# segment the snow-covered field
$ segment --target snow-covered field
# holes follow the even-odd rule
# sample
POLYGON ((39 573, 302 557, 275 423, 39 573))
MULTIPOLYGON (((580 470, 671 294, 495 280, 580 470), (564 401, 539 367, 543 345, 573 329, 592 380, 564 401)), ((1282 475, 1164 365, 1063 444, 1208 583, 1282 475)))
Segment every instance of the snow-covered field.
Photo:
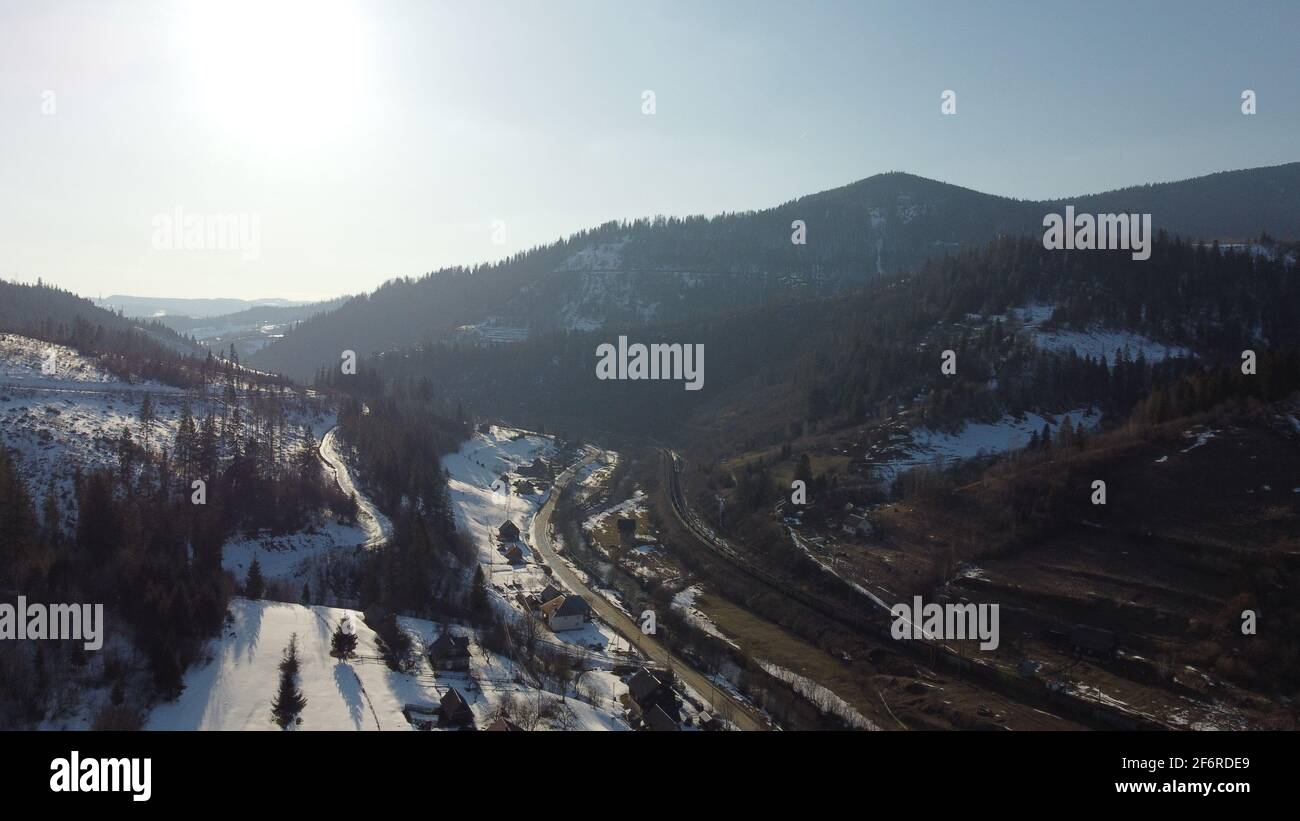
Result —
MULTIPOLYGON (((232 619, 210 649, 212 661, 194 667, 185 675, 185 688, 178 700, 158 705, 150 714, 145 728, 155 730, 278 730, 271 716, 271 703, 278 688, 279 663, 292 635, 296 635, 300 662, 299 687, 306 700, 299 730, 412 730, 402 711, 405 704, 436 706, 448 687, 456 687, 469 703, 477 724, 484 727, 506 694, 519 701, 537 702, 540 691, 514 680, 522 674, 507 660, 471 643, 471 671, 477 684, 471 687, 467 674, 435 672, 424 657, 412 673, 394 672, 380 659, 377 637, 358 612, 325 607, 236 599, 230 604, 232 619), (358 636, 356 657, 343 662, 329 655, 331 634, 344 615, 349 615, 358 636)), ((612 673, 597 670, 583 675, 598 703, 594 705, 570 695, 562 704, 558 694, 541 692, 540 699, 556 712, 538 728, 627 729, 611 701, 627 689, 612 673)), ((398 621, 421 649, 435 638, 441 629, 430 621, 403 618, 398 621)))
POLYGON ((617 504, 611 506, 589 517, 583 522, 582 527, 585 531, 592 531, 598 529, 611 517, 621 518, 626 517, 632 517, 646 511, 645 501, 646 497, 644 492, 639 489, 634 492, 632 497, 617 504))
POLYGON ((501 477, 512 473, 540 457, 552 457, 555 451, 554 443, 546 437, 493 426, 489 433, 476 433, 455 453, 442 457, 442 467, 450 473, 448 488, 458 528, 469 534, 479 549, 481 562, 492 565, 506 562, 496 543, 497 528, 509 518, 523 533, 527 533, 533 518, 545 500, 547 494, 519 495, 501 477))
POLYGON ((1185 347, 1166 345, 1141 334, 1098 327, 1083 331, 1043 327, 1053 314, 1054 306, 1036 304, 1009 311, 1011 315, 1019 320, 1024 330, 1032 334, 1034 342, 1038 347, 1058 353, 1072 350, 1080 356, 1103 360, 1113 366, 1121 349, 1127 350, 1129 359, 1134 359, 1140 354, 1151 363, 1171 358, 1192 356, 1191 351, 1185 347))
MULTIPOLYGON (((1007 415, 994 423, 967 423, 960 432, 953 434, 920 427, 910 431, 911 444, 907 455, 891 457, 873 464, 879 477, 886 481, 891 481, 908 469, 922 465, 967 459, 977 456, 1003 453, 1023 447, 1029 443, 1033 434, 1042 431, 1044 425, 1049 424, 1054 435, 1066 422, 1072 427, 1081 422, 1086 430, 1095 430, 1101 415, 1096 408, 1073 410, 1064 414, 1044 416, 1036 413, 1027 413, 1020 419, 1007 415)), ((866 457, 870 461, 874 451, 868 450, 866 457)))
POLYGON ((329 554, 336 551, 364 547, 368 535, 360 526, 344 524, 323 511, 308 529, 294 533, 277 536, 264 535, 250 538, 238 538, 225 543, 222 550, 222 566, 241 580, 245 578, 252 560, 257 557, 264 579, 291 581, 298 585, 315 580, 316 574, 329 554))

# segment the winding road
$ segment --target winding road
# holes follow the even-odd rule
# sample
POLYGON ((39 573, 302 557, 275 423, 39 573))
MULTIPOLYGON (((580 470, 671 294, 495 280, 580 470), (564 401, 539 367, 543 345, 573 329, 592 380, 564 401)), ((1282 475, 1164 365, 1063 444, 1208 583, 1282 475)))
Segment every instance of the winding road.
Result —
POLYGON ((319 449, 320 456, 334 476, 338 485, 343 492, 356 500, 358 509, 357 522, 366 534, 366 541, 360 546, 366 549, 375 549, 383 546, 392 535, 392 525, 390 520, 362 493, 357 490, 345 460, 339 448, 337 434, 339 429, 337 425, 328 431, 322 439, 319 449))
POLYGON ((651 660, 667 666, 701 696, 712 701, 715 714, 723 713, 716 701, 724 701, 727 715, 741 730, 767 730, 769 726, 755 710, 715 684, 685 661, 676 656, 652 636, 644 635, 636 622, 602 596, 589 588, 556 553, 550 537, 550 521, 556 501, 576 473, 596 458, 594 454, 557 476, 549 497, 532 521, 532 542, 564 585, 585 597, 597 615, 651 660))

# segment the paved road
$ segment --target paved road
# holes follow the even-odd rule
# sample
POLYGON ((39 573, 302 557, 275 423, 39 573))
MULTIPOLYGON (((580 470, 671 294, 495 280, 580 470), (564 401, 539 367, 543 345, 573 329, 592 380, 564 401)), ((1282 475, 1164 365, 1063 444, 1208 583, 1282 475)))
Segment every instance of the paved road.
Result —
MULTIPOLYGON (((718 688, 707 678, 669 650, 651 636, 643 635, 638 624, 600 595, 590 589, 555 552, 549 535, 551 515, 557 498, 571 480, 577 470, 593 461, 596 456, 589 456, 576 466, 565 471, 556 478, 550 496, 534 518, 532 525, 532 544, 538 549, 561 582, 570 589, 583 595, 602 619, 649 658, 658 663, 671 666, 675 674, 706 699, 724 701, 729 709, 731 720, 743 730, 768 730, 766 722, 751 708, 724 690, 718 688)), ((715 703, 714 714, 722 712, 715 703)))

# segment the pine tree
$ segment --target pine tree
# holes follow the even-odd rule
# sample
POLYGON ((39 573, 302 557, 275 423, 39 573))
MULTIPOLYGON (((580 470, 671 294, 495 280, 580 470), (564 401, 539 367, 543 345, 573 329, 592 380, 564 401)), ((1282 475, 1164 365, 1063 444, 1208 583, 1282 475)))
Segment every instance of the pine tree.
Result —
POLYGON ((187 479, 191 478, 191 469, 193 465, 197 435, 189 403, 185 402, 182 408, 174 449, 175 459, 183 477, 187 479))
POLYGON ((486 581, 481 564, 476 567, 471 589, 470 598, 470 605, 472 610, 477 613, 484 612, 487 607, 486 581))
POLYGON ((139 420, 141 425, 143 442, 146 449, 148 448, 149 436, 152 422, 155 418, 154 406, 152 401, 151 394, 146 393, 141 404, 139 411, 139 420))
POLYGON ((299 666, 296 648, 296 634, 292 634, 289 644, 284 651, 284 656, 280 664, 280 679, 278 691, 272 702, 272 718, 283 729, 287 729, 306 705, 307 700, 298 688, 297 677, 299 666))
POLYGON ((215 415, 210 412, 203 421, 198 437, 197 456, 198 467, 203 478, 210 479, 214 475, 218 453, 218 439, 217 421, 215 415))
POLYGON ((349 616, 345 615, 336 627, 331 639, 331 655, 341 659, 347 659, 354 653, 358 639, 349 616))
POLYGON ((260 599, 265 591, 265 583, 258 558, 255 555, 248 570, 245 586, 245 593, 248 598, 253 599, 260 599))

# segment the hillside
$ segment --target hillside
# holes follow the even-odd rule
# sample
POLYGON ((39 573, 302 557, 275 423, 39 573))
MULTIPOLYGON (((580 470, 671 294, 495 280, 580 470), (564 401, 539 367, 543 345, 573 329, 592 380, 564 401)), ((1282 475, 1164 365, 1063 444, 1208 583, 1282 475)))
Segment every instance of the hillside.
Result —
MULTIPOLYGON (((414 392, 424 383, 451 407, 584 434, 648 435, 721 452, 774 443, 823 428, 856 425, 913 407, 917 420, 954 434, 964 422, 995 422, 1005 414, 1060 413, 1096 405, 1104 413, 1126 414, 1154 383, 1204 362, 1239 360, 1241 350, 1300 347, 1300 293, 1293 263, 1254 253, 1159 239, 1149 261, 1137 262, 1121 251, 1069 256, 1045 250, 1033 237, 1005 239, 922 266, 915 274, 882 278, 843 296, 775 303, 711 319, 636 329, 542 335, 522 343, 490 346, 452 342, 385 354, 362 363, 360 380, 392 378, 414 392), (595 379, 597 345, 615 342, 622 332, 641 342, 691 342, 706 350, 704 389, 690 392, 679 383, 595 379), (940 353, 952 349, 959 364, 951 376, 940 372, 940 353)), ((351 378, 328 372, 327 382, 345 388, 351 378)))
POLYGON ((548 331, 672 323, 724 314, 776 301, 835 295, 880 275, 910 270, 926 259, 983 244, 1003 234, 1041 234, 1043 215, 1073 202, 1079 209, 1100 212, 1135 211, 1152 213, 1154 229, 1193 238, 1249 240, 1263 233, 1294 239, 1300 222, 1300 162, 1280 166, 1219 173, 1180 182, 1139 186, 1059 201, 1018 201, 901 173, 883 174, 766 209, 711 217, 663 217, 603 225, 495 264, 442 270, 417 278, 396 278, 370 294, 354 298, 334 312, 311 319, 253 357, 257 366, 305 378, 347 349, 363 354, 459 335, 473 341, 516 338, 548 331), (791 243, 793 220, 806 223, 806 244, 791 243))
POLYGON ((106 334, 113 336, 113 344, 120 350, 133 350, 145 353, 160 347, 184 355, 199 353, 198 346, 158 322, 131 319, 95 305, 92 301, 63 290, 41 284, 30 285, 0 280, 0 330, 18 333, 55 342, 71 341, 104 343, 106 334))

